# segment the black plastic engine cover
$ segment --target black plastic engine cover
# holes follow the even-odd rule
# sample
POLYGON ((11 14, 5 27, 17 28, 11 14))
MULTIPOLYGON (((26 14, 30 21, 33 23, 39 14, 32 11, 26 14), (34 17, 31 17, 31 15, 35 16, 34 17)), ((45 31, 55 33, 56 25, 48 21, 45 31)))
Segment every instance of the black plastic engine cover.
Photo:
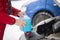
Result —
POLYGON ((39 25, 37 29, 37 33, 41 35, 47 36, 53 33, 53 30, 52 25, 56 22, 53 20, 48 23, 42 24, 44 25, 39 25))

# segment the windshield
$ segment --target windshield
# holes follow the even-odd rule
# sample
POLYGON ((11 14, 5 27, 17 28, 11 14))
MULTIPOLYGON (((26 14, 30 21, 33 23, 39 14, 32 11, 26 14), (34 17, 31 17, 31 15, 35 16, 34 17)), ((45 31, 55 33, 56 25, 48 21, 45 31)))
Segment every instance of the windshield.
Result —
POLYGON ((54 0, 56 4, 60 7, 60 0, 54 0))
POLYGON ((56 2, 60 3, 60 0, 56 0, 56 2))

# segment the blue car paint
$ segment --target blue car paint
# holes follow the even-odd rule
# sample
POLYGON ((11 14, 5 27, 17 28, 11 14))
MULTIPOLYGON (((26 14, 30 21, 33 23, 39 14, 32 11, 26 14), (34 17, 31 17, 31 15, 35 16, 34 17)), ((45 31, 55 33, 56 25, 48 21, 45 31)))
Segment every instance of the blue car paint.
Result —
POLYGON ((37 11, 46 10, 50 11, 54 16, 59 16, 60 14, 60 8, 56 5, 55 4, 54 0, 38 0, 35 2, 33 2, 28 5, 27 4, 27 8, 26 12, 27 14, 31 19, 32 21, 33 15, 35 15, 37 11))
POLYGON ((60 14, 60 7, 58 7, 54 1, 55 0, 47 0, 46 9, 50 11, 50 13, 51 11, 54 16, 59 16, 60 14))
POLYGON ((42 0, 41 2, 37 1, 32 3, 31 2, 28 6, 27 4, 27 8, 26 12, 29 17, 32 18, 35 13, 39 10, 42 9, 40 10, 45 9, 45 2, 44 4, 45 0, 44 2, 42 0), (41 5, 42 2, 43 5, 41 5))

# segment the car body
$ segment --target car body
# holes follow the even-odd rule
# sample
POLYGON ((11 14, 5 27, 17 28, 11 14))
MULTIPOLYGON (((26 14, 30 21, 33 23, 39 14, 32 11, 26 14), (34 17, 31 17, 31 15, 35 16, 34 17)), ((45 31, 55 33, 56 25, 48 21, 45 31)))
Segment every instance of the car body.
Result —
POLYGON ((58 7, 54 1, 55 0, 38 0, 34 2, 33 2, 28 5, 27 6, 27 10, 26 11, 28 16, 32 19, 35 14, 39 11, 45 10, 51 12, 52 15, 55 16, 59 16, 60 14, 60 7, 58 7))
MULTIPOLYGON (((35 27, 35 25, 37 25, 42 22, 41 21, 44 21, 45 19, 51 18, 51 17, 59 16, 60 15, 60 7, 56 3, 54 0, 38 0, 27 5, 27 9, 26 9, 26 12, 27 14, 31 18, 31 22, 32 22, 32 27, 35 27)), ((40 26, 36 27, 35 31, 34 28, 33 28, 33 32, 37 33, 37 34, 39 34, 39 32, 41 32, 41 29, 37 29, 40 28, 40 26), (36 31, 39 31, 39 32, 36 31)), ((44 26, 45 28, 46 26, 44 26)), ((46 28, 49 29, 49 28, 46 28)), ((45 22, 44 22, 45 23, 45 22)), ((50 24, 51 24, 51 23, 50 24)), ((49 26, 49 25, 48 25, 49 26)), ((51 25, 50 26, 51 26, 51 25)), ((43 30, 43 29, 42 29, 43 30)))

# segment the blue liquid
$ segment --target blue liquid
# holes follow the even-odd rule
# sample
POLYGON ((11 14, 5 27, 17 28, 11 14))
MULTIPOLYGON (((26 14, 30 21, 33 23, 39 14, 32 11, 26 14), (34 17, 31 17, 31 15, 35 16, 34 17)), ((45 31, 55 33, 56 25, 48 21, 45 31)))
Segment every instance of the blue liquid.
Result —
POLYGON ((26 33, 27 32, 31 32, 32 28, 31 27, 31 20, 29 19, 25 19, 26 25, 26 26, 21 29, 26 33))
POLYGON ((32 30, 31 23, 31 19, 27 16, 23 18, 19 18, 25 21, 26 22, 26 26, 22 28, 22 30, 24 33, 29 32, 33 31, 32 30))

